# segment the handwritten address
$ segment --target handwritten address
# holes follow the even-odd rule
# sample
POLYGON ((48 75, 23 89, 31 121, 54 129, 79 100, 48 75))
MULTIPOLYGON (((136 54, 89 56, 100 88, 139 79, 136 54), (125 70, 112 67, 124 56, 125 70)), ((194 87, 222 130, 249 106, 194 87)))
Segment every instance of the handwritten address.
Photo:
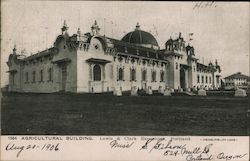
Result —
POLYGON ((213 144, 208 144, 204 147, 198 146, 190 148, 188 148, 186 144, 174 144, 172 139, 167 140, 164 138, 154 139, 156 138, 150 138, 142 145, 140 150, 146 150, 150 153, 154 151, 164 151, 162 152, 164 156, 180 156, 185 157, 186 161, 198 161, 205 160, 207 161, 212 160, 216 158, 217 159, 225 160, 227 161, 237 159, 241 159, 247 155, 247 153, 243 154, 231 155, 227 155, 223 152, 220 152, 217 156, 213 156, 210 152, 212 147, 213 147, 213 144))

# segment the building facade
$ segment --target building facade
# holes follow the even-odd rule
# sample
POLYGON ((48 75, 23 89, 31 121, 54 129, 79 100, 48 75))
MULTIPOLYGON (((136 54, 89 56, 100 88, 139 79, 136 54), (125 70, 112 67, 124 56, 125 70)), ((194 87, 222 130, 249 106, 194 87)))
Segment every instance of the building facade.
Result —
POLYGON ((242 74, 241 72, 237 72, 237 73, 230 75, 224 78, 224 81, 225 89, 235 89, 240 88, 245 89, 249 88, 250 84, 250 77, 242 74))
POLYGON ((220 75, 221 69, 217 62, 206 65, 198 62, 193 46, 188 45, 186 46, 185 42, 180 33, 176 39, 170 38, 165 44, 165 49, 160 49, 157 41, 152 34, 141 30, 140 25, 137 23, 135 30, 128 33, 120 40, 115 39, 99 34, 100 29, 96 21, 91 28, 91 32, 82 34, 79 28, 77 33, 70 36, 67 31, 68 27, 65 21, 61 29, 62 32, 55 41, 53 47, 33 55, 27 57, 18 53, 15 47, 10 55, 7 63, 9 67, 9 91, 24 92, 47 93, 57 92, 92 93, 96 93, 109 92, 119 90, 124 91, 128 91, 132 89, 154 90, 163 91, 167 88, 171 88, 177 90, 196 90, 200 88, 209 89, 215 89, 220 87, 220 75))

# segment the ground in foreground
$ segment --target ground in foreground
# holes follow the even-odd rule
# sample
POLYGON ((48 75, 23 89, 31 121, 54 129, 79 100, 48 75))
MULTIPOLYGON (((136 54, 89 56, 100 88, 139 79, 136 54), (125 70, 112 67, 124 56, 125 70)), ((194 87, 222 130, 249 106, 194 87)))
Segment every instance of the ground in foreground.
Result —
POLYGON ((118 97, 107 94, 30 94, 4 93, 2 99, 1 115, 2 134, 38 134, 43 135, 47 134, 68 135, 198 135, 202 136, 207 135, 248 135, 248 120, 247 116, 248 102, 248 98, 242 98, 215 96, 202 97, 194 96, 193 97, 187 96, 163 97, 165 96, 140 96, 136 97, 126 96, 118 97))

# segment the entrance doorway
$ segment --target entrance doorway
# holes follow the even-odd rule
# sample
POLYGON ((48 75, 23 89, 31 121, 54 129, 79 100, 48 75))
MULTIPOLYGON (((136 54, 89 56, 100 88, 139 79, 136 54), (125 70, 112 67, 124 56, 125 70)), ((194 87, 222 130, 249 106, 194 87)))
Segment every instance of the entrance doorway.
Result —
POLYGON ((185 69, 181 68, 180 71, 180 85, 183 90, 186 89, 186 85, 185 74, 185 69))
POLYGON ((63 64, 61 68, 61 69, 62 78, 61 76, 62 80, 61 83, 62 81, 62 89, 61 89, 64 93, 66 89, 67 74, 67 65, 63 64))

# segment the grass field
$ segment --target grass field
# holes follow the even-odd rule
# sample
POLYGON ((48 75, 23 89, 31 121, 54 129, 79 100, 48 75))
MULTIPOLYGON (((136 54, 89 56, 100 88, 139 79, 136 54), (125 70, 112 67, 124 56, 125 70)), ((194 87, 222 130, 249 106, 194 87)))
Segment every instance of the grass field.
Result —
POLYGON ((225 97, 219 96, 198 97, 182 96, 169 97, 159 96, 141 96, 135 97, 127 96, 117 97, 110 94, 30 94, 4 93, 2 98, 1 117, 2 134, 49 134, 72 135, 198 135, 202 136, 207 135, 249 135, 248 130, 248 125, 247 110, 249 106, 248 98, 225 97))

